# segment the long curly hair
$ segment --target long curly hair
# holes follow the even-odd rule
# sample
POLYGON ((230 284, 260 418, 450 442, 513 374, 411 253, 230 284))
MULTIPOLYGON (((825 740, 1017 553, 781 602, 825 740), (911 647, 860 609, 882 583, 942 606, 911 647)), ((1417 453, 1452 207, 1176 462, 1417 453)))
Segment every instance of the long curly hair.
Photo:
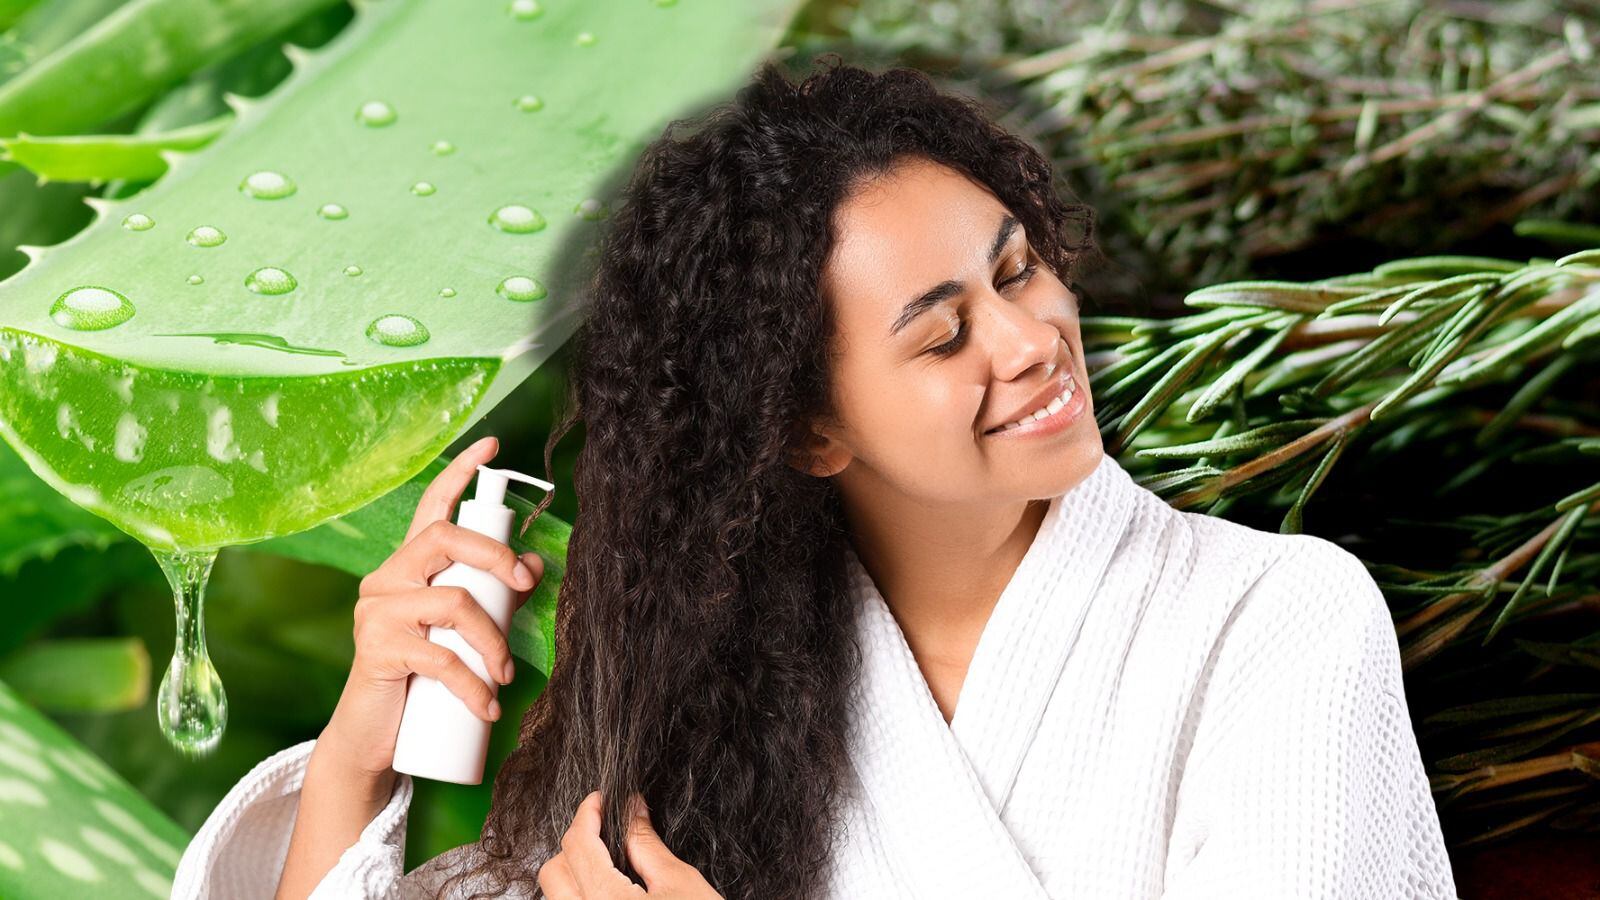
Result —
POLYGON ((598 789, 604 797, 602 836, 617 868, 639 881, 623 850, 628 797, 641 792, 665 845, 727 898, 813 898, 826 888, 846 776, 850 690, 861 662, 843 552, 848 538, 836 485, 798 469, 807 424, 836 418, 829 401, 836 320, 818 285, 834 239, 832 213, 851 192, 910 156, 944 163, 984 184, 1022 221, 1039 257, 1064 281, 1087 259, 1097 259, 1090 208, 1061 200, 1048 158, 994 121, 979 100, 939 91, 927 74, 903 66, 875 74, 826 52, 798 84, 770 60, 726 103, 693 120, 675 119, 643 153, 612 210, 571 357, 567 413, 545 448, 546 476, 554 444, 581 418, 585 437, 573 474, 581 511, 573 525, 557 607, 556 661, 547 685, 522 720, 518 743, 495 777, 491 809, 468 870, 453 877, 486 877, 497 892, 519 882, 538 898, 538 866, 555 853, 581 799, 598 789))

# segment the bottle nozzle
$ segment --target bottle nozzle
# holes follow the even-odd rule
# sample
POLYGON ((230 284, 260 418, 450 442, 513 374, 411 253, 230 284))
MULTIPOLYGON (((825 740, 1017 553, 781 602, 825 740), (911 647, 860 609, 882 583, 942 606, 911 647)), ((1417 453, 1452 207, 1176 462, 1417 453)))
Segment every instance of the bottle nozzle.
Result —
POLYGON ((495 505, 504 505, 504 498, 508 484, 508 479, 514 479, 535 485, 549 491, 554 490, 554 485, 544 480, 508 469, 494 468, 479 463, 476 490, 474 496, 474 500, 495 505))

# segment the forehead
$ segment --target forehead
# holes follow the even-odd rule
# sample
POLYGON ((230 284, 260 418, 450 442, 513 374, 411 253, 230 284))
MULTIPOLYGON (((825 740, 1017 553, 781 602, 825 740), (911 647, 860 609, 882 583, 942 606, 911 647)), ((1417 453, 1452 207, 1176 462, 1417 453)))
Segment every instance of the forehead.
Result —
POLYGON ((878 330, 883 331, 909 297, 947 278, 962 279, 988 269, 987 251, 1006 208, 985 186, 946 166, 920 160, 900 165, 884 176, 866 184, 840 204, 834 215, 835 238, 833 250, 822 272, 824 294, 840 305, 840 318, 883 320, 878 330))

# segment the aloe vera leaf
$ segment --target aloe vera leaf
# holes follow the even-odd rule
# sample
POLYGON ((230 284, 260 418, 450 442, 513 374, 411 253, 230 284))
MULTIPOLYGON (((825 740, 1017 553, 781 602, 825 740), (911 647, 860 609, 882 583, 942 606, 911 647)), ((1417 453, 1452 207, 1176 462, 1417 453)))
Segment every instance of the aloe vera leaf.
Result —
POLYGON ((0 682, 0 790, 5 798, 5 814, 0 816, 0 897, 55 897, 136 898, 169 897, 173 872, 191 836, 145 799, 126 780, 55 723, 20 700, 11 688, 0 682))
POLYGON ((9 447, 0 446, 0 511, 0 578, 13 578, 24 564, 53 557, 68 547, 79 546, 101 550, 113 543, 126 540, 125 535, 102 519, 70 503, 27 468, 9 447))
POLYGON ((259 102, 232 99, 238 121, 221 138, 192 156, 164 154, 172 168, 160 182, 125 202, 97 202, 98 221, 59 247, 31 248, 34 261, 0 288, 0 430, 42 479, 152 547, 203 550, 298 531, 361 506, 411 477, 561 345, 577 325, 584 274, 579 254, 595 235, 603 178, 628 164, 684 108, 731 94, 781 34, 793 2, 766 7, 737 0, 661 7, 611 0, 551 9, 524 21, 495 6, 468 13, 449 3, 365 5, 346 31, 320 51, 292 53, 298 70, 259 102), (59 297, 88 285, 125 296, 135 314, 113 327, 75 331, 50 316, 59 297), (240 191, 248 176, 269 169, 298 184, 289 196, 265 200, 240 191), (522 204, 549 221, 542 230, 496 228, 490 216, 506 204, 522 204), (286 293, 251 291, 246 279, 265 265, 287 271, 298 283, 286 293), (367 336, 405 314, 426 328, 398 336, 427 338, 407 347, 367 336), (390 104, 395 120, 378 128, 356 118, 371 100, 390 104), (193 247, 185 238, 196 226, 216 226, 228 239, 216 247, 193 247), (449 78, 415 64, 418 59, 449 59, 449 78), (321 218, 317 210, 332 201, 348 210, 344 219, 321 218), (155 222, 143 231, 120 226, 134 212, 155 222), (513 102, 537 89, 538 109, 513 102), (437 187, 424 197, 411 189, 424 180, 437 187), (433 152, 444 139, 456 152, 433 152))
POLYGON ((18 163, 44 181, 83 181, 98 183, 118 178, 147 181, 156 179, 168 168, 161 151, 193 151, 211 142, 231 124, 234 115, 230 112, 208 121, 159 133, 127 135, 37 136, 21 134, 14 138, 0 138, 7 159, 18 163))
POLYGON ((8 28, 39 2, 39 0, 0 0, 0 31, 8 28))
POLYGON ((103 713, 124 711, 142 706, 148 699, 151 663, 144 642, 138 637, 64 638, 34 641, 0 661, 0 678, 35 708, 51 712, 76 713, 103 713))
MULTIPOLYGON (((0 135, 12 136, 24 130, 45 136, 90 131, 140 106, 188 75, 285 28, 335 0, 278 0, 272 3, 220 4, 203 0, 132 0, 0 85, 0 135)), ((16 163, 0 163, 0 174, 16 167, 16 163)))
MULTIPOLYGON (((376 500, 313 529, 252 544, 251 549, 338 568, 353 575, 363 576, 377 568, 402 542, 424 490, 451 461, 442 456, 428 462, 418 474, 376 500)), ((554 622, 557 596, 564 572, 571 526, 546 511, 533 520, 524 534, 512 533, 510 546, 519 553, 537 552, 544 563, 544 572, 529 599, 514 613, 507 638, 512 652, 548 676, 554 663, 554 622)), ((514 510, 514 521, 520 523, 532 513, 535 504, 510 491, 504 502, 514 510)))
POLYGON ((114 11, 125 0, 46 0, 31 6, 0 38, 0 84, 7 80, 36 60, 43 57, 69 41, 92 24, 114 11))

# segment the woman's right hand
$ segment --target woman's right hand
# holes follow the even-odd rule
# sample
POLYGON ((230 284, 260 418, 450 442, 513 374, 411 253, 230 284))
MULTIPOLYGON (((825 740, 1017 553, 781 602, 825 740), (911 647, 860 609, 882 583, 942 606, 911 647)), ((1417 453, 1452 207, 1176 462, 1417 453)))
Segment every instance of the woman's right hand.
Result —
POLYGON ((491 573, 516 592, 516 607, 523 605, 543 574, 543 560, 534 552, 518 556, 508 546, 450 521, 453 508, 480 465, 488 462, 499 449, 496 437, 481 439, 459 455, 426 488, 401 546, 359 584, 360 597, 354 608, 355 653, 352 668, 336 708, 318 741, 360 776, 387 783, 393 779, 392 761, 410 674, 415 672, 436 678, 487 722, 499 719, 498 686, 511 681, 513 665, 508 643, 495 621, 463 587, 429 585, 427 580, 456 560, 491 573), (451 648, 427 640, 429 625, 453 628, 482 656, 485 669, 499 681, 492 689, 451 648))

